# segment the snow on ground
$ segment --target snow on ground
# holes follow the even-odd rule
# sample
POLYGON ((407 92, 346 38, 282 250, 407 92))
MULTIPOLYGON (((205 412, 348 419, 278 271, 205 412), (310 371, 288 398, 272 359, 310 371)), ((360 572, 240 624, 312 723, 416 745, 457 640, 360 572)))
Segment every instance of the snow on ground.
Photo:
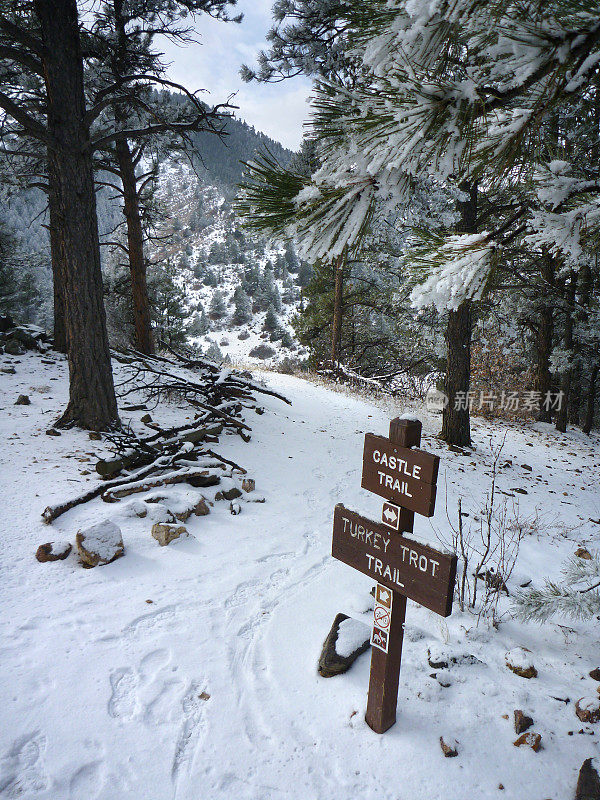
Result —
MULTIPOLYGON (((558 620, 542 628, 506 620, 496 631, 465 613, 444 620, 409 601, 396 726, 381 737, 364 724, 369 661, 365 653, 346 675, 322 680, 316 670, 321 645, 337 611, 369 622, 371 580, 330 557, 332 513, 336 502, 375 517, 382 502, 359 487, 364 432, 386 434, 390 417, 415 409, 425 421, 424 448, 442 455, 436 517, 417 520, 415 531, 435 543, 436 533, 447 538, 446 499, 452 517, 460 493, 465 511, 476 511, 489 480, 492 447, 506 437, 499 488, 529 516, 538 508, 546 526, 524 540, 515 576, 558 576, 561 562, 580 545, 595 547, 599 532, 600 496, 598 489, 599 441, 574 432, 562 438, 543 425, 533 429, 476 421, 474 454, 451 453, 433 438, 439 422, 418 409, 370 402, 291 377, 270 373, 264 378, 293 401, 292 407, 266 397, 264 416, 252 415, 253 440, 246 445, 237 437, 221 440, 218 451, 246 465, 266 504, 244 504, 241 516, 230 516, 226 503, 188 524, 191 536, 160 548, 150 534, 151 520, 125 517, 125 502, 108 506, 99 500, 71 511, 48 527, 40 521, 43 507, 94 483, 93 462, 99 446, 83 431, 69 431, 56 438, 44 434, 66 401, 66 364, 59 356, 49 365, 32 355, 10 360, 17 373, 0 375, 1 491, 4 513, 1 561, 0 797, 48 800, 278 800, 351 800, 465 800, 472 798, 571 798, 583 759, 600 755, 595 727, 582 725, 573 712, 576 699, 597 692, 588 672, 600 662, 595 625, 558 620), (33 556, 39 544, 51 540, 74 540, 77 530, 108 516, 122 528, 126 556, 107 566, 83 570, 73 552, 66 561, 39 565, 33 556), (470 654, 482 662, 449 665, 441 687, 427 663, 428 646, 470 654), (543 749, 514 748, 513 709, 532 715, 543 749), (527 681, 505 668, 504 653, 519 645, 529 648, 539 676, 527 681), (444 759, 439 736, 458 741, 458 758, 444 759), (12 405, 21 392, 31 395, 30 406, 12 405)), ((173 420, 186 412, 172 407, 173 420)))

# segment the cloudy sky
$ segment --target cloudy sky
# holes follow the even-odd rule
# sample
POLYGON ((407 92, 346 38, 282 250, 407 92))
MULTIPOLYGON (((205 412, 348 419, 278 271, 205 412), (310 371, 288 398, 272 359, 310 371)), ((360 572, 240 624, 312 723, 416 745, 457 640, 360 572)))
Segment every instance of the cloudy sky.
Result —
POLYGON ((291 149, 298 149, 302 134, 302 124, 307 116, 307 98, 310 92, 310 84, 305 78, 299 77, 274 84, 243 83, 239 75, 240 64, 254 65, 257 52, 266 46, 265 36, 271 24, 271 12, 272 0, 238 0, 237 9, 245 14, 241 24, 216 22, 207 15, 197 18, 196 33, 199 43, 178 47, 170 43, 160 44, 170 65, 168 74, 171 79, 184 85, 191 90, 206 89, 210 92, 203 97, 208 104, 225 101, 232 93, 236 93, 233 104, 239 106, 236 115, 291 149))

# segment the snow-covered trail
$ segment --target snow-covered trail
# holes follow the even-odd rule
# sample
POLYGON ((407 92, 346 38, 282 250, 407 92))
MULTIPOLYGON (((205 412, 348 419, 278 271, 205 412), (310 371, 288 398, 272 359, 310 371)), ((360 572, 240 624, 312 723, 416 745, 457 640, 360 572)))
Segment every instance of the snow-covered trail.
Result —
MULTIPOLYGON (((85 433, 73 431, 52 439, 43 432, 65 399, 65 363, 41 368, 33 357, 21 358, 15 376, 2 376, 2 436, 10 437, 0 478, 6 519, 0 575, 2 597, 0 699, 0 797, 51 800, 227 800, 231 798, 321 800, 326 797, 407 800, 569 797, 582 759, 597 753, 596 736, 566 734, 582 727, 573 714, 573 700, 596 689, 586 674, 598 658, 592 626, 532 628, 509 622, 492 632, 459 614, 447 622, 409 603, 397 726, 380 738, 363 723, 370 658, 364 655, 346 675, 324 681, 315 672, 321 644, 338 610, 369 620, 371 581, 330 558, 332 512, 336 501, 376 516, 380 501, 359 488, 363 435, 368 429, 385 435, 390 418, 405 408, 385 408, 287 376, 267 375, 268 382, 291 398, 292 407, 267 397, 265 414, 249 420, 255 432, 248 446, 235 436, 219 444, 219 451, 245 465, 267 503, 243 505, 242 515, 230 517, 225 503, 188 525, 191 536, 160 549, 150 535, 151 522, 123 516, 121 504, 107 506, 99 500, 70 512, 47 528, 38 516, 48 501, 79 490, 92 446, 85 433), (76 530, 103 514, 113 517, 123 530, 126 556, 106 567, 84 571, 72 554, 66 562, 40 565, 33 558, 37 545, 50 539, 74 539, 76 530), (426 662, 427 647, 437 642, 467 649, 483 663, 449 670, 450 688, 440 688, 426 662), (512 709, 532 710, 545 747, 537 754, 512 747, 512 709), (534 682, 518 678, 504 668, 504 652, 519 643, 531 648, 541 676, 534 682), (460 758, 443 759, 438 736, 450 735, 460 740, 460 758), (12 406, 14 395, 29 390, 33 406, 12 406), (48 391, 30 392, 56 377, 48 391), (570 705, 552 697, 571 697, 570 705)), ((525 508, 581 517, 581 530, 562 536, 533 537, 524 544, 519 571, 532 574, 543 552, 542 574, 557 574, 561 561, 579 542, 593 546, 599 527, 587 520, 600 517, 597 469, 599 441, 573 434, 566 439, 573 488, 563 496, 565 472, 554 475, 552 459, 561 459, 562 444, 546 433, 510 428, 505 453, 516 468, 498 482, 503 490, 526 485, 525 508), (515 469, 526 460, 534 473, 515 469)), ((490 436, 499 441, 505 429, 479 423, 476 455, 465 457, 440 449, 444 462, 439 485, 447 485, 451 507, 458 491, 475 501, 486 490, 490 436)), ((440 488, 435 526, 445 533, 444 491, 440 488)), ((422 446, 435 450, 440 444, 428 436, 422 446)), ((421 519, 419 532, 433 534, 429 523, 421 519)))

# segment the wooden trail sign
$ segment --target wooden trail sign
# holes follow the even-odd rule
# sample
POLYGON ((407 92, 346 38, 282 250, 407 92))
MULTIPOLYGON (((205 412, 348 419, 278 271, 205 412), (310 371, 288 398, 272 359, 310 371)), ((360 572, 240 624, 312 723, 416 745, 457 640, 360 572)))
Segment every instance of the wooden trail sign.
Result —
POLYGON ((370 520, 339 504, 335 507, 332 546, 332 556, 353 567, 389 589, 400 592, 411 599, 446 618, 451 613, 456 564, 456 556, 438 552, 432 548, 402 536, 383 525, 370 520))
POLYGON ((365 437, 363 457, 362 487, 404 508, 428 517, 433 516, 436 496, 436 484, 439 462, 439 457, 420 450, 414 450, 401 446, 386 438, 368 433, 365 437))
POLYGON ((395 722, 407 597, 443 616, 451 614, 456 568, 456 556, 442 553, 403 536, 403 532, 412 532, 415 512, 429 517, 434 513, 439 457, 416 449, 420 443, 422 427, 420 421, 397 418, 391 421, 389 439, 371 434, 366 434, 363 458, 362 486, 388 500, 382 508, 382 522, 374 522, 338 504, 334 512, 332 555, 377 581, 374 611, 374 624, 372 636, 371 667, 366 722, 376 733, 385 733, 395 722))

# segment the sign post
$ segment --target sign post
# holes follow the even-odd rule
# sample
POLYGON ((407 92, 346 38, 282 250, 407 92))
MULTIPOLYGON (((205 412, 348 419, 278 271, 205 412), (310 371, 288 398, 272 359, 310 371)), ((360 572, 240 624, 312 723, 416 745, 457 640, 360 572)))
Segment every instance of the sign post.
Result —
POLYGON ((362 486, 385 498, 380 522, 374 522, 338 504, 335 509, 332 548, 333 556, 376 580, 370 679, 365 721, 377 734, 386 732, 395 722, 407 597, 443 616, 451 614, 456 568, 456 556, 440 552, 403 536, 413 530, 415 512, 430 517, 434 512, 439 458, 416 448, 420 443, 422 427, 420 421, 398 418, 391 421, 389 439, 371 434, 366 434, 363 461, 362 486))

